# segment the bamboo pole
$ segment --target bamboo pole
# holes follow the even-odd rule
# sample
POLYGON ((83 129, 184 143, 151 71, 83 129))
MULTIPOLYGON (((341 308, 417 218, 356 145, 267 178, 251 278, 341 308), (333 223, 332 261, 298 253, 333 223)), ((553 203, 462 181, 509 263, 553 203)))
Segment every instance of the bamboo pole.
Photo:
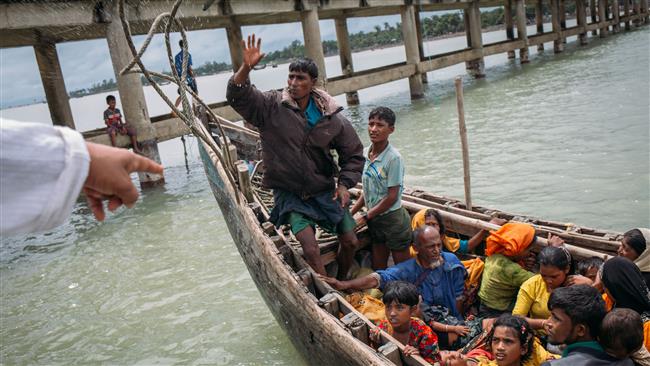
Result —
MULTIPOLYGON (((501 226, 478 219, 466 217, 458 214, 449 212, 442 210, 438 210, 442 218, 449 220, 457 224, 463 224, 471 228, 491 231, 497 231, 501 226)), ((568 244, 564 244, 567 249, 574 255, 583 258, 594 256, 600 257, 606 260, 612 257, 611 256, 597 251, 568 244)), ((416 203, 403 201, 401 205, 408 210, 417 211, 428 208, 428 206, 416 203)), ((549 245, 545 237, 537 237, 536 245, 541 247, 549 245)))
POLYGON ((466 207, 468 210, 472 210, 470 173, 469 157, 466 126, 465 123, 463 94, 462 80, 460 77, 456 77, 455 82, 457 102, 458 114, 459 127, 462 149, 463 166, 465 195, 466 207))

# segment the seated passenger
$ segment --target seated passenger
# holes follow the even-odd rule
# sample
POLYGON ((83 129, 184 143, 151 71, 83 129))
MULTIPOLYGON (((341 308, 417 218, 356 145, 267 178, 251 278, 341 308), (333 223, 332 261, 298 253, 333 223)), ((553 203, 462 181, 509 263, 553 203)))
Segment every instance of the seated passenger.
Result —
POLYGON ((392 336, 401 343, 405 345, 404 352, 407 355, 418 355, 425 359, 429 363, 433 364, 440 361, 437 335, 431 329, 424 321, 415 317, 419 300, 419 295, 416 287, 412 284, 401 281, 395 281, 390 283, 386 286, 382 299, 385 305, 385 309, 386 319, 379 321, 376 328, 370 331, 370 338, 375 345, 379 345, 381 341, 379 333, 379 328, 392 336))
POLYGON ((548 339, 549 343, 556 345, 566 344, 561 359, 550 361, 543 364, 545 366, 603 366, 607 365, 632 366, 631 359, 620 360, 607 354, 602 347, 596 340, 600 330, 601 323, 606 314, 605 305, 597 289, 583 284, 574 286, 558 288, 551 294, 548 305, 552 314, 547 325, 548 339))
POLYGON ((650 246, 650 229, 646 228, 638 228, 627 231, 624 235, 618 250, 618 255, 626 258, 634 262, 641 271, 647 286, 650 286, 650 250, 646 249, 650 246))
POLYGON ((363 192, 350 211, 353 215, 365 205, 369 209, 356 217, 357 225, 367 224, 372 243, 372 265, 375 270, 386 268, 391 253, 395 264, 402 262, 409 259, 409 250, 411 238, 410 215, 401 205, 401 198, 403 189, 404 167, 402 156, 389 142, 388 137, 394 132, 396 118, 393 111, 385 107, 377 107, 370 112, 368 120, 368 133, 372 144, 364 153, 366 158, 362 176, 363 192))
POLYGON ((421 295, 425 304, 430 306, 437 305, 444 306, 455 318, 462 319, 463 309, 460 308, 466 271, 456 256, 450 253, 442 252, 442 244, 437 230, 432 227, 426 226, 416 230, 413 235, 418 253, 416 258, 411 259, 384 270, 380 270, 366 276, 347 281, 341 281, 327 277, 322 277, 324 281, 328 283, 338 290, 363 290, 371 288, 379 288, 383 291, 386 285, 393 281, 404 281, 415 285, 421 295))
POLYGON ((524 316, 533 329, 542 329, 543 331, 544 326, 551 314, 547 306, 550 295, 555 289, 565 286, 565 283, 571 270, 572 260, 571 255, 565 247, 549 247, 543 248, 537 256, 540 267, 539 274, 534 275, 522 284, 518 294, 516 303, 512 312, 513 315, 524 316))
POLYGON ((621 308, 613 310, 606 315, 602 323, 599 337, 599 341, 607 353, 619 359, 624 359, 629 356, 636 364, 643 365, 650 365, 650 354, 643 344, 644 339, 643 334, 643 324, 640 315, 632 309, 621 308))
POLYGON ((414 284, 422 296, 423 300, 420 306, 425 321, 439 335, 440 347, 444 349, 463 346, 474 337, 482 332, 482 319, 475 319, 468 322, 463 322, 463 302, 464 280, 466 273, 465 268, 454 254, 443 252, 440 237, 436 228, 425 226, 415 230, 414 235, 414 241, 418 253, 416 258, 408 260, 385 270, 381 270, 366 276, 348 281, 339 281, 333 278, 322 277, 324 280, 338 290, 361 290, 378 287, 383 290, 386 285, 393 281, 404 281, 414 284))
POLYGON ((521 263, 530 256, 531 249, 536 239, 534 228, 528 224, 518 223, 507 223, 488 237, 486 241, 486 255, 485 266, 478 295, 480 299, 479 316, 488 318, 497 317, 503 313, 510 313, 513 309, 517 292, 521 285, 535 274, 523 268, 521 263))
MULTIPOLYGON (((449 237, 446 234, 444 223, 438 211, 434 209, 422 209, 415 214, 411 221, 411 228, 414 230, 421 226, 426 225, 438 228, 443 242, 444 248, 448 251, 454 253, 465 254, 471 252, 482 243, 489 234, 489 231, 483 229, 478 232, 468 240, 449 237)), ((489 222, 498 225, 502 225, 506 223, 506 220, 498 218, 494 218, 489 222)))
POLYGON ((644 326, 644 343, 647 349, 650 350, 650 292, 638 267, 626 258, 622 257, 615 257, 610 259, 603 265, 602 276, 602 281, 606 293, 614 301, 614 308, 626 308, 634 310, 641 316, 644 326))
POLYGON ((578 262, 576 266, 576 274, 585 277, 589 279, 593 282, 596 282, 597 276, 600 269, 604 262, 602 258, 595 256, 593 256, 578 262))
POLYGON ((523 365, 529 359, 533 351, 534 337, 532 329, 525 319, 507 314, 502 314, 495 322, 488 336, 487 345, 495 359, 486 365, 510 366, 523 365))
POLYGON ((471 351, 465 356, 456 352, 445 353, 443 359, 448 366, 472 366, 476 365, 495 366, 517 365, 528 366, 538 366, 545 361, 557 358, 543 348, 538 339, 534 337, 533 330, 524 318, 503 313, 495 322, 487 338, 486 350, 476 349, 471 351))

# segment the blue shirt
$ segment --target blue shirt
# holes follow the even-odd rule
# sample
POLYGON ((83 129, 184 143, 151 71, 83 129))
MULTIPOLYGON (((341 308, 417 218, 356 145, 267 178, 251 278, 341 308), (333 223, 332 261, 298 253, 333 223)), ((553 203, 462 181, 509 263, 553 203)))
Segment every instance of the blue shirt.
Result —
POLYGON ((433 270, 424 268, 418 264, 415 258, 402 262, 385 270, 381 270, 377 271, 381 279, 380 290, 389 282, 394 281, 403 281, 415 284, 422 273, 426 271, 429 272, 417 288, 422 296, 424 302, 430 305, 438 305, 446 307, 453 316, 460 319, 462 318, 456 307, 456 299, 460 297, 464 291, 464 281, 467 274, 465 267, 455 255, 450 253, 442 252, 441 254, 444 259, 444 264, 433 270))
POLYGON ((382 215, 400 208, 403 188, 404 167, 403 160, 399 152, 389 143, 383 151, 372 162, 369 158, 370 148, 367 148, 364 154, 366 157, 362 178, 364 199, 366 207, 370 209, 375 206, 388 195, 388 188, 398 186, 400 187, 397 199, 391 207, 386 211, 382 213, 382 215))
MULTIPOLYGON (((181 50, 175 57, 175 67, 179 77, 183 76, 182 75, 182 73, 183 51, 181 50)), ((192 58, 191 54, 188 53, 187 73, 186 80, 187 84, 192 82, 192 78, 189 71, 191 66, 192 66, 192 58)))
POLYGON ((322 117, 322 113, 321 112, 316 105, 316 104, 311 96, 310 96, 308 104, 306 109, 305 112, 306 117, 310 128, 313 128, 321 118, 322 117))

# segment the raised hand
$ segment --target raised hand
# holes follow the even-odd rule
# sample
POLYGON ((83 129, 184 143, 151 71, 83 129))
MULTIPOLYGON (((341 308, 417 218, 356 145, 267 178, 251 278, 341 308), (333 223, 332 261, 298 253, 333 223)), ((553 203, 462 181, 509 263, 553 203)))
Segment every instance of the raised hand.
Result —
POLYGON ((266 55, 263 53, 261 53, 261 38, 257 39, 257 45, 255 34, 247 36, 247 42, 242 39, 243 53, 243 60, 246 65, 251 69, 260 62, 260 60, 266 55))

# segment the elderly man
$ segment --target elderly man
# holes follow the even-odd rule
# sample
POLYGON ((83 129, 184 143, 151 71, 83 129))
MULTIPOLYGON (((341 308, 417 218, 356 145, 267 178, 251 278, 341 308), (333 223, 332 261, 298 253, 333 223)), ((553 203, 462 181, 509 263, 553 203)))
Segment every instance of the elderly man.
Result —
POLYGON ((326 91, 315 89, 319 70, 312 60, 300 59, 289 64, 288 86, 282 91, 273 90, 263 93, 250 84, 249 74, 265 55, 261 53, 261 40, 255 41, 255 35, 248 36, 248 43, 242 41, 244 48, 243 63, 228 83, 227 99, 231 106, 247 121, 259 129, 262 145, 262 154, 265 167, 263 185, 274 190, 275 203, 270 219, 275 225, 290 224, 292 231, 301 244, 306 260, 317 273, 326 274, 315 235, 315 225, 339 235, 339 252, 337 257, 340 277, 345 277, 350 267, 357 241, 354 229, 356 224, 348 209, 350 200, 348 190, 359 182, 364 165, 363 148, 359 138, 349 121, 340 113, 342 109, 326 91), (338 167, 334 160, 330 150, 336 150, 338 157, 338 167))
POLYGON ((391 281, 405 281, 416 285, 426 305, 437 305, 446 307, 451 314, 458 318, 462 318, 462 298, 464 287, 464 280, 466 273, 464 266, 454 254, 442 251, 442 242, 438 230, 430 226, 424 226, 414 230, 414 241, 417 257, 357 279, 346 281, 339 281, 332 278, 323 279, 338 290, 361 290, 378 287, 382 289, 391 281))

